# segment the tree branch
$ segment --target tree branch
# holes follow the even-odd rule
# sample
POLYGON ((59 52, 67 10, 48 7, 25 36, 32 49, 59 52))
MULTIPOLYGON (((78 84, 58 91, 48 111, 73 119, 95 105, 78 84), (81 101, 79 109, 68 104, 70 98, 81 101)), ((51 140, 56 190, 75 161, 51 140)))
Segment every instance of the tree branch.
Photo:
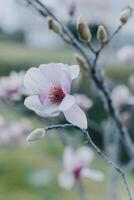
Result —
POLYGON ((95 55, 95 58, 92 63, 92 59, 87 54, 84 49, 82 45, 73 35, 69 30, 44 4, 39 1, 41 0, 25 0, 31 3, 30 4, 30 5, 34 5, 34 9, 35 7, 39 13, 44 17, 44 15, 53 17, 61 26, 63 30, 64 34, 66 34, 70 39, 71 45, 83 55, 85 59, 89 66, 90 72, 89 72, 96 86, 100 92, 103 96, 103 98, 104 102, 106 102, 107 106, 106 108, 104 103, 104 106, 115 122, 119 131, 120 136, 121 140, 127 151, 129 156, 132 158, 134 158, 134 146, 132 141, 129 135, 128 131, 125 126, 124 128, 123 126, 118 115, 118 114, 113 106, 109 91, 103 78, 102 77, 98 77, 95 69, 96 67, 97 61, 99 57, 99 55, 101 51, 104 47, 106 45, 110 42, 117 33, 121 30, 122 26, 120 25, 115 31, 110 38, 106 41, 95 55), (41 13, 39 8, 39 7, 41 8, 41 13), (43 15, 42 13, 43 11, 43 15))

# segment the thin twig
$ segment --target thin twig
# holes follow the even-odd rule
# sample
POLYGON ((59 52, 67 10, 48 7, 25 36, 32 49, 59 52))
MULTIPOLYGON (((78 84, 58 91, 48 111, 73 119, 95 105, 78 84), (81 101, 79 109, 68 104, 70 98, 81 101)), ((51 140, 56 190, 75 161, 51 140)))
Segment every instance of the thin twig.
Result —
POLYGON ((55 125, 49 126, 45 128, 45 133, 46 133, 51 130, 58 129, 74 128, 84 134, 83 137, 84 135, 85 140, 86 140, 88 145, 92 145, 90 146, 95 150, 97 154, 101 156, 101 158, 103 158, 108 164, 109 165, 118 172, 121 176, 123 180, 126 190, 128 194, 129 200, 133 200, 133 198, 130 190, 129 187, 125 173, 111 160, 95 145, 90 136, 87 130, 83 129, 81 129, 81 128, 71 124, 64 124, 62 125, 55 125))

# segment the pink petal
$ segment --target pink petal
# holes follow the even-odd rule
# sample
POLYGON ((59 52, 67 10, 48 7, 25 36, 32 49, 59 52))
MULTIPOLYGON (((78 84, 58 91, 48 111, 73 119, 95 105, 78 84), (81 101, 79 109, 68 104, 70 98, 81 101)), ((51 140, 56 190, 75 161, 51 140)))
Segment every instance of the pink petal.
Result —
POLYGON ((39 69, 44 76, 47 77, 48 80, 52 82, 55 86, 60 86, 60 79, 62 70, 62 66, 61 65, 63 64, 58 63, 54 64, 56 63, 52 63, 48 64, 43 64, 39 66, 39 69))
POLYGON ((69 172, 72 172, 74 167, 75 154, 74 150, 70 147, 66 147, 64 151, 63 157, 64 169, 69 172))
POLYGON ((87 166, 92 162, 94 155, 93 151, 88 147, 84 147, 86 146, 80 148, 76 151, 76 155, 75 158, 78 165, 81 164, 83 164, 83 166, 87 166))
POLYGON ((81 176, 88 178, 95 181, 103 181, 104 180, 104 176, 102 172, 94 170, 91 170, 87 168, 83 169, 81 171, 81 176))
POLYGON ((73 65, 69 67, 70 69, 70 71, 72 79, 74 79, 78 77, 80 70, 78 65, 73 65))
POLYGON ((65 71, 62 71, 61 76, 61 87, 65 94, 69 94, 71 90, 71 86, 72 80, 70 75, 69 72, 65 71))
POLYGON ((87 119, 85 114, 82 109, 79 109, 81 108, 77 105, 75 104, 68 110, 63 112, 67 121, 68 121, 74 125, 75 125, 81 128, 86 129, 87 129, 87 119))
POLYGON ((73 186, 75 182, 75 180, 73 174, 69 173, 63 171, 63 172, 60 173, 58 180, 60 186, 66 189, 71 189, 73 186))
POLYGON ((32 95, 34 96, 30 96, 25 99, 24 105, 31 110, 32 110, 38 115, 44 117, 51 117, 59 115, 59 111, 58 108, 59 106, 55 104, 52 104, 46 99, 43 104, 42 104, 38 95, 32 95))
POLYGON ((75 98, 71 95, 66 95, 64 99, 62 101, 59 107, 59 110, 64 111, 66 111, 72 107, 75 102, 75 98))
POLYGON ((27 97, 24 102, 24 105, 29 109, 35 111, 39 110, 40 111, 44 110, 43 109, 43 105, 40 101, 38 95, 33 95, 28 97, 27 97))
POLYGON ((24 85, 26 89, 30 92, 32 92, 32 94, 47 94, 52 86, 53 86, 51 82, 46 79, 44 75, 43 77, 43 73, 42 75, 38 68, 32 67, 34 68, 29 69, 26 74, 24 80, 24 85))

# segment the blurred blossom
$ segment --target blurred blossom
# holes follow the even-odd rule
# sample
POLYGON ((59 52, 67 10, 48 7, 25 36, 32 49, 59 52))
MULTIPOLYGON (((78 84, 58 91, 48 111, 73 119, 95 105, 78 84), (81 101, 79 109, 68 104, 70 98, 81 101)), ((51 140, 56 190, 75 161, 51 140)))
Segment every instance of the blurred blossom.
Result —
POLYGON ((120 106, 129 105, 134 105, 134 96, 132 96, 132 94, 130 92, 128 87, 124 85, 119 85, 115 87, 112 92, 111 97, 113 101, 114 106, 119 109, 122 107, 120 106))
POLYGON ((24 84, 27 91, 29 91, 32 95, 26 98, 24 103, 26 107, 33 111, 38 115, 44 117, 51 117, 58 116, 62 111, 65 116, 66 120, 75 125, 85 129, 87 128, 87 119, 84 112, 83 111, 77 104, 75 100, 74 96, 70 95, 71 89, 71 87, 73 79, 77 78, 79 74, 79 66, 75 65, 71 66, 65 65, 60 63, 60 64, 51 63, 49 64, 44 64, 39 66, 39 68, 34 68, 34 67, 28 70, 25 76, 24 80, 24 84))
POLYGON ((93 106, 93 101, 85 95, 79 94, 75 94, 77 95, 73 95, 75 96, 75 100, 77 104, 78 106, 79 104, 79 107, 85 111, 89 109, 93 106))
POLYGON ((124 63, 122 64, 130 65, 134 65, 134 47, 132 46, 125 46, 119 50, 117 56, 120 62, 124 63))
MULTIPOLYGON (((25 119, 24 119, 17 121, 13 121, 9 123, 4 120, 6 119, 3 119, 4 122, 2 126, 0 124, 0 146, 8 146, 8 145, 16 142, 17 143, 24 143, 26 139, 26 138, 30 132, 31 132, 33 128, 32 124, 29 120, 25 119)), ((1 117, 0 117, 1 120, 3 118, 1 117)))
POLYGON ((70 147, 66 147, 64 151, 63 160, 63 165, 64 169, 63 170, 59 175, 59 185, 64 188, 67 189, 71 189, 75 183, 75 182, 79 182, 82 176, 83 177, 88 178, 95 181, 101 181, 104 179, 104 175, 100 172, 95 170, 91 170, 89 167, 93 159, 94 155, 92 151, 92 150, 87 147, 83 146, 77 150, 75 150, 70 147))
POLYGON ((24 73, 23 71, 19 72, 18 72, 12 71, 14 72, 11 72, 9 76, 4 76, 0 78, 0 99, 5 100, 17 101, 21 99, 21 98, 24 93, 24 88, 23 84, 24 78, 24 73))

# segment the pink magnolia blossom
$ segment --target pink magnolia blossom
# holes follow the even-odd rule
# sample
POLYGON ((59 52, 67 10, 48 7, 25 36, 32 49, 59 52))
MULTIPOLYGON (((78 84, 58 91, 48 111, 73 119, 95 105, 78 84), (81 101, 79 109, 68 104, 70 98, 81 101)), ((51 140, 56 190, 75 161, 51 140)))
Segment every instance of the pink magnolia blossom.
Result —
POLYGON ((128 87, 124 85, 119 85, 115 87, 112 92, 111 97, 113 101, 113 103, 116 108, 120 108, 121 106, 128 105, 134 105, 134 96, 132 96, 132 94, 130 92, 128 87))
POLYGON ((133 65, 134 63, 134 47, 132 46, 124 46, 124 47, 120 49, 117 55, 118 59, 124 64, 129 65, 133 65))
POLYGON ((93 101, 85 95, 79 94, 75 94, 77 95, 73 95, 75 96, 75 100, 77 104, 77 106, 78 104, 80 108, 86 111, 86 110, 90 109, 93 105, 93 101))
POLYGON ((52 63, 50 64, 46 64, 40 65, 38 69, 34 67, 28 70, 25 76, 24 81, 25 88, 31 93, 31 96, 30 96, 26 98, 24 103, 26 107, 32 110, 38 115, 44 117, 49 117, 58 116, 60 112, 63 112, 64 116, 65 116, 66 120, 75 125, 85 129, 87 128, 87 119, 84 112, 83 111, 77 104, 74 97, 70 94, 72 81, 79 75, 79 66, 76 65, 70 66, 62 64, 56 64, 52 63))
POLYGON ((64 151, 63 158, 63 165, 64 169, 63 170, 59 175, 58 181, 60 186, 66 189, 71 189, 75 183, 76 182, 80 180, 82 176, 83 177, 88 178, 95 181, 102 181, 104 178, 103 174, 100 172, 95 170, 91 170, 89 167, 90 164, 93 159, 94 155, 92 151, 92 150, 87 147, 83 146, 77 150, 75 150, 70 147, 66 147, 64 151))
POLYGON ((21 99, 22 95, 24 92, 24 88, 23 84, 24 78, 24 72, 22 72, 22 71, 18 73, 14 71, 12 72, 11 72, 9 76, 5 76, 1 77, 0 82, 0 99, 8 100, 12 100, 16 101, 21 99))

